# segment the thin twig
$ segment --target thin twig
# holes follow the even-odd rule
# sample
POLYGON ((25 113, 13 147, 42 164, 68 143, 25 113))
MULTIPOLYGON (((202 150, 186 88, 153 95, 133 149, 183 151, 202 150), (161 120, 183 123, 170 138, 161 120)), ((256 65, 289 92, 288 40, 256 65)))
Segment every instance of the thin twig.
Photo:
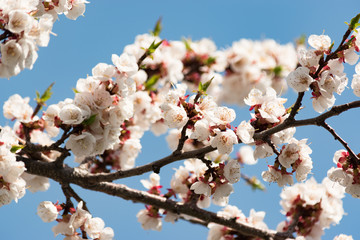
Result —
POLYGON ((278 156, 280 155, 280 153, 277 149, 275 145, 271 140, 270 137, 267 137, 265 140, 265 141, 272 149, 274 153, 278 156))
POLYGON ((305 93, 303 92, 299 92, 298 95, 297 99, 294 105, 293 106, 289 116, 285 121, 285 122, 289 122, 293 121, 295 116, 298 112, 298 111, 300 108, 302 103, 302 99, 303 99, 305 93))
POLYGON ((341 138, 330 125, 328 125, 325 121, 320 125, 334 136, 335 140, 339 141, 346 149, 351 157, 350 160, 355 170, 357 167, 359 163, 359 159, 355 153, 353 151, 348 145, 348 143, 341 138))
POLYGON ((83 202, 83 209, 89 212, 90 212, 88 208, 87 207, 86 202, 74 191, 68 183, 62 183, 61 186, 66 198, 66 199, 71 197, 75 199, 78 202, 83 202))
POLYGON ((210 146, 208 146, 203 148, 191 151, 185 152, 175 156, 172 154, 159 160, 137 167, 128 170, 120 171, 122 170, 112 173, 101 173, 93 174, 86 176, 87 181, 96 182, 107 181, 109 182, 115 180, 129 177, 134 176, 142 175, 144 173, 153 171, 158 173, 162 167, 171 163, 181 160, 191 158, 200 158, 206 154, 217 149, 210 146))

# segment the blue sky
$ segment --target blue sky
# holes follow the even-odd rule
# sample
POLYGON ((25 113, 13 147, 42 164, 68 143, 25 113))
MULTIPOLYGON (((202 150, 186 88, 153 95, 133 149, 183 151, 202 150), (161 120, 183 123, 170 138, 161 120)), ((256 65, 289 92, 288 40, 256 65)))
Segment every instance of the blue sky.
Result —
MULTIPOLYGON (((91 69, 99 62, 111 63, 111 53, 120 54, 125 45, 132 43, 136 35, 148 32, 160 16, 163 20, 162 37, 171 40, 178 40, 185 36, 196 40, 205 37, 211 38, 219 48, 225 48, 241 38, 259 39, 272 38, 281 43, 292 42, 302 34, 328 34, 337 46, 347 28, 344 23, 360 12, 357 0, 347 0, 346 4, 339 1, 288 1, 284 0, 272 1, 265 0, 251 1, 181 1, 117 1, 104 0, 88 3, 85 15, 74 22, 61 16, 54 26, 53 31, 58 36, 52 36, 48 47, 39 49, 39 57, 32 71, 26 70, 10 80, 1 79, 0 100, 3 104, 14 92, 34 99, 36 90, 41 92, 52 82, 56 82, 53 96, 49 103, 55 103, 67 97, 73 97, 72 89, 75 85, 78 78, 91 74, 91 69)), ((143 231, 136 218, 136 213, 143 208, 143 204, 137 204, 117 198, 76 188, 79 194, 88 202, 88 206, 93 216, 102 217, 107 225, 115 230, 115 239, 206 239, 208 229, 180 221, 175 224, 165 223, 161 232, 143 231)), ((50 191, 33 194, 29 192, 17 203, 13 203, 1 208, 0 227, 3 239, 22 239, 26 238, 44 240, 55 239, 51 230, 52 223, 43 223, 35 213, 38 203, 45 200, 53 201, 64 200, 58 183, 51 182, 50 191)), ((252 192, 242 181, 234 185, 235 192, 230 203, 239 207, 248 216, 250 208, 266 211, 265 221, 270 228, 275 228, 278 222, 285 219, 280 213, 279 196, 281 189, 275 184, 265 184, 268 190, 264 193, 252 192)), ((312 156, 314 163, 313 175, 318 181, 322 180, 329 168, 333 166, 332 159, 334 152, 342 147, 324 130, 314 127, 297 128, 296 139, 308 138, 313 150, 312 156)), ((331 239, 339 233, 353 235, 354 239, 360 238, 358 217, 360 213, 359 200, 347 195, 344 201, 344 208, 348 215, 344 216, 340 225, 327 230, 324 239, 331 239)), ((356 109, 328 122, 348 141, 355 152, 360 152, 357 138, 354 133, 359 133, 357 118, 360 112, 356 109)), ((160 158, 170 153, 163 138, 155 138, 150 132, 142 140, 142 153, 137 160, 138 166, 160 158)), ((245 167, 242 171, 249 175, 260 175, 273 160, 259 160, 257 166, 245 167)), ((173 170, 178 164, 173 164, 162 169, 161 174, 163 186, 168 187, 173 170)), ((309 95, 305 95, 305 109, 298 117, 308 117, 318 115, 312 109, 309 95)), ((147 178, 148 174, 143 177, 118 181, 132 187, 143 189, 138 179, 147 178)), ((337 104, 357 99, 348 88, 342 96, 338 96, 337 104)), ((249 118, 248 111, 236 107, 238 121, 249 118)), ((292 104, 294 93, 290 90, 286 96, 290 98, 287 107, 292 104)), ((350 81, 353 73, 352 68, 346 68, 350 81)), ((0 124, 13 124, 1 117, 0 124)))

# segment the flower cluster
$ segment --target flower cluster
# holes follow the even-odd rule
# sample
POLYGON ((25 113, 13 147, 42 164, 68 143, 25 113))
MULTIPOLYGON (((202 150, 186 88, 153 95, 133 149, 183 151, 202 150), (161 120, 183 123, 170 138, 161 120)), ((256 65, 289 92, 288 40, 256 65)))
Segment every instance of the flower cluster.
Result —
POLYGON ((318 183, 312 178, 303 183, 298 183, 291 187, 287 187, 282 191, 280 205, 282 206, 284 214, 288 217, 288 220, 279 224, 277 228, 278 231, 287 231, 289 226, 295 221, 295 231, 300 236, 304 236, 308 239, 320 239, 324 228, 329 228, 332 223, 334 225, 339 223, 344 213, 341 200, 344 196, 344 189, 339 185, 334 183, 327 178, 324 179, 321 184, 318 183))
POLYGON ((56 220, 58 224, 52 228, 55 237, 60 234, 67 236, 63 239, 79 240, 86 239, 91 238, 89 239, 106 240, 112 240, 114 236, 113 229, 109 227, 105 227, 105 223, 101 218, 97 217, 93 218, 91 214, 87 211, 83 209, 83 201, 79 202, 76 209, 70 208, 65 204, 54 204, 49 201, 43 201, 38 205, 37 213, 41 219, 45 222, 51 222, 56 220), (61 218, 57 218, 62 210, 64 211, 61 218), (81 233, 78 232, 79 229, 81 233))
POLYGON ((327 174, 330 180, 338 183, 345 188, 345 192, 350 193, 353 197, 360 198, 360 186, 359 165, 354 163, 354 161, 351 161, 351 157, 346 150, 339 150, 335 152, 333 160, 337 167, 333 167, 329 170, 327 174))
POLYGON ((46 47, 50 39, 49 34, 50 34, 54 23, 58 17, 58 14, 64 14, 70 19, 74 20, 85 12, 85 0, 60 1, 56 0, 32 0, 34 1, 22 0, 15 1, 11 0, 0 0, 0 28, 3 32, 0 36, 1 43, 0 44, 1 59, 0 66, 0 78, 8 78, 18 74, 25 68, 32 69, 33 65, 38 57, 37 50, 37 46, 46 47))
MULTIPOLYGON (((129 120, 134 115, 133 103, 130 99, 135 92, 135 81, 130 77, 137 72, 138 68, 135 58, 125 53, 120 56, 114 54, 112 57, 113 65, 109 65, 104 63, 100 63, 94 67, 92 71, 93 75, 83 79, 79 79, 76 85, 76 91, 74 99, 67 99, 56 104, 50 105, 43 116, 43 119, 50 125, 59 127, 65 130, 72 126, 73 131, 66 143, 66 148, 70 149, 75 155, 80 163, 84 157, 101 154, 108 149, 118 149, 120 146, 124 148, 129 137, 120 139, 120 135, 126 132, 125 120, 129 120)), ((128 157, 126 162, 116 163, 124 169, 134 166, 134 158, 128 157)))
POLYGON ((292 44, 280 45, 273 40, 253 41, 247 39, 243 39, 233 43, 232 47, 225 50, 227 60, 228 64, 222 86, 223 86, 221 98, 226 103, 244 105, 244 99, 254 87, 264 92, 269 87, 274 88, 279 95, 282 92, 286 91, 287 87, 285 79, 289 72, 293 71, 297 64, 296 52, 294 47, 292 44))
POLYGON ((306 145, 306 139, 301 140, 299 141, 294 138, 289 140, 287 145, 284 145, 278 157, 278 161, 275 162, 274 166, 269 166, 268 171, 264 171, 262 174, 263 179, 268 182, 277 182, 279 186, 283 186, 287 184, 292 185, 293 183, 293 179, 291 175, 294 172, 296 172, 296 179, 300 182, 306 180, 307 176, 310 172, 313 166, 312 161, 309 155, 312 151, 308 145, 306 145), (290 173, 285 169, 292 167, 293 171, 290 173))
POLYGON ((240 165, 237 160, 231 159, 225 164, 224 162, 216 164, 209 161, 206 164, 200 160, 195 159, 191 159, 184 162, 185 167, 181 166, 176 171, 171 180, 171 188, 175 194, 179 194, 179 196, 184 202, 188 202, 195 198, 198 207, 205 208, 210 206, 210 199, 213 198, 213 203, 224 207, 228 203, 228 199, 233 190, 232 185, 240 180, 240 165))
POLYGON ((26 170, 23 162, 16 161, 16 157, 14 151, 12 150, 13 146, 18 146, 18 139, 17 137, 10 127, 2 127, 0 133, 0 207, 4 205, 9 204, 12 200, 16 201, 24 196, 25 192, 26 183, 21 176, 24 172, 26 170))
MULTIPOLYGON (((222 217, 226 219, 234 219, 234 221, 254 227, 260 229, 268 229, 267 225, 263 221, 265 216, 265 212, 261 211, 257 212, 253 209, 250 210, 249 217, 246 217, 236 206, 228 205, 222 211, 218 211, 217 215, 222 217)), ((208 224, 209 231, 208 235, 207 240, 215 240, 230 239, 234 239, 241 238, 241 235, 234 230, 230 228, 214 223, 208 224)), ((257 239, 255 238, 248 238, 251 239, 257 239)))
MULTIPOLYGON (((146 205, 146 208, 138 212, 137 217, 142 226, 145 230, 151 230, 149 229, 160 231, 162 228, 161 213, 164 213, 164 211, 156 207, 150 205, 146 205)), ((148 189, 148 192, 155 195, 159 195, 161 194, 160 190, 162 187, 160 184, 160 176, 155 173, 151 173, 149 179, 150 177, 150 181, 148 180, 141 180, 141 182, 146 189, 148 189)))
POLYGON ((360 97, 360 63, 358 63, 355 67, 355 71, 357 73, 353 75, 352 83, 351 84, 351 89, 352 87, 354 94, 359 97, 360 97))
MULTIPOLYGON (((347 86, 348 79, 344 71, 343 63, 345 62, 353 66, 358 61, 359 57, 356 53, 358 49, 356 38, 352 37, 341 49, 332 52, 332 45, 330 37, 326 35, 311 35, 308 39, 308 43, 314 49, 299 48, 298 53, 299 62, 301 66, 287 76, 287 82, 296 92, 305 92, 311 87, 314 110, 320 113, 333 106, 335 102, 335 98, 334 93, 341 94, 347 86)), ((354 75, 353 86, 354 91, 356 92, 356 75, 354 75)))
POLYGON ((245 96, 247 96, 251 89, 255 87, 263 91, 268 87, 274 87, 279 94, 286 91, 287 87, 285 79, 288 73, 295 69, 297 62, 296 52, 293 44, 281 45, 272 40, 258 41, 252 41, 245 39, 233 43, 233 47, 219 51, 212 40, 204 38, 198 41, 186 40, 182 41, 175 41, 161 40, 160 37, 148 34, 137 35, 134 43, 126 46, 124 52, 134 55, 138 60, 145 53, 147 48, 153 43, 157 43, 161 41, 163 42, 152 55, 152 58, 147 58, 142 62, 143 66, 143 70, 141 75, 146 77, 141 81, 146 89, 154 88, 158 89, 168 85, 168 83, 176 84, 181 82, 186 83, 190 91, 196 90, 199 84, 208 81, 211 77, 213 80, 208 92, 218 102, 233 103, 243 105, 245 96))
MULTIPOLYGON (((243 99, 246 105, 250 106, 250 111, 254 110, 254 113, 251 113, 252 118, 246 128, 250 134, 251 138, 249 139, 251 140, 255 130, 259 132, 273 127, 283 122, 287 117, 287 111, 283 105, 286 101, 286 99, 277 97, 275 90, 271 88, 267 88, 265 94, 261 91, 254 88, 250 92, 247 98, 243 99)), ((256 148, 254 154, 256 159, 260 158, 264 158, 272 155, 273 151, 267 143, 263 141, 255 141, 256 148)), ((291 138, 295 131, 290 129, 278 133, 271 136, 271 140, 276 144, 281 144, 287 141, 291 138)), ((251 141, 245 141, 245 143, 251 143, 251 141)), ((240 139, 244 141, 244 137, 240 139)), ((240 137, 243 134, 239 134, 240 137)))

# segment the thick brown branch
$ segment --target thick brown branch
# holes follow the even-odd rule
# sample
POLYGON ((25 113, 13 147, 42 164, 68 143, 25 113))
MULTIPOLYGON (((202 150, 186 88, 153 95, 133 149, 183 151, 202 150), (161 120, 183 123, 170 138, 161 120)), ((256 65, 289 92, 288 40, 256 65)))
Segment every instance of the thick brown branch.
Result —
POLYGON ((66 182, 75 184, 85 189, 101 192, 109 195, 116 196, 124 199, 155 206, 175 213, 188 215, 201 220, 205 223, 213 222, 233 229, 246 236, 252 236, 267 239, 285 239, 285 237, 282 233, 278 233, 272 230, 267 230, 259 229, 243 224, 237 222, 232 219, 227 219, 220 217, 215 213, 198 208, 194 205, 184 204, 145 192, 132 189, 124 185, 106 182, 96 183, 92 183, 81 177, 85 174, 78 169, 74 169, 69 167, 65 167, 61 169, 57 168, 54 163, 45 163, 21 157, 17 159, 24 162, 28 173, 50 178, 59 182, 66 182))

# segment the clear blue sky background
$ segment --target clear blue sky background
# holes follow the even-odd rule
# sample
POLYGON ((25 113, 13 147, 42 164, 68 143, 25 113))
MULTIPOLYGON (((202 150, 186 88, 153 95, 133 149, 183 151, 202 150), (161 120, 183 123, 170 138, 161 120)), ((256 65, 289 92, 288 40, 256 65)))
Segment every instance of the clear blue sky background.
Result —
MULTIPOLYGON (((215 41, 219 48, 228 46, 241 38, 259 39, 272 38, 281 43, 291 42, 302 34, 328 34, 338 44, 347 27, 344 23, 360 12, 359 2, 355 0, 342 1, 292 1, 286 0, 270 1, 266 0, 250 1, 177 1, 124 1, 94 0, 86 7, 85 18, 81 17, 76 21, 70 21, 61 15, 60 21, 56 22, 53 30, 58 36, 52 36, 48 47, 39 49, 39 57, 32 71, 27 70, 9 80, 1 79, 0 102, 2 103, 15 93, 35 98, 35 90, 42 92, 50 83, 55 81, 54 94, 49 103, 55 103, 67 97, 74 97, 71 88, 75 87, 77 79, 91 73, 91 68, 100 62, 111 63, 111 53, 120 54, 124 46, 133 42, 136 35, 148 32, 161 15, 163 19, 163 27, 162 37, 171 40, 178 40, 182 37, 190 37, 195 40, 208 37, 215 41)), ((115 230, 115 239, 207 239, 207 229, 201 226, 196 226, 180 221, 176 224, 164 223, 162 232, 143 231, 135 216, 144 206, 100 193, 95 193, 76 188, 79 193, 87 202, 92 215, 103 218, 106 224, 115 230)), ((49 191, 33 194, 29 192, 18 202, 0 208, 0 221, 1 239, 33 239, 44 240, 55 239, 51 230, 54 223, 43 223, 36 213, 38 203, 45 200, 54 201, 64 201, 59 185, 52 181, 49 191)), ((275 184, 268 185, 265 193, 252 191, 242 181, 234 185, 235 192, 230 203, 239 207, 247 216, 251 208, 266 211, 265 221, 270 228, 275 228, 279 221, 284 220, 279 203, 281 189, 275 184)), ((318 181, 322 180, 329 168, 333 166, 332 158, 335 151, 342 148, 328 133, 315 127, 304 127, 297 130, 296 139, 309 138, 313 152, 312 156, 314 163, 313 175, 318 181)), ((344 216, 340 225, 327 230, 323 239, 330 239, 341 233, 352 234, 355 240, 360 238, 358 216, 360 215, 359 200, 347 195, 343 205, 348 215, 344 216)), ((357 120, 360 111, 357 109, 328 121, 350 145, 356 152, 360 152, 358 135, 359 129, 357 120)), ((160 158, 170 153, 164 140, 160 138, 154 138, 152 134, 148 134, 142 139, 143 149, 136 163, 140 165, 160 158)), ((268 163, 272 163, 273 159, 259 161, 258 165, 242 169, 247 175, 258 175, 267 168, 268 163)), ((163 187, 169 187, 169 180, 178 164, 174 164, 161 169, 163 187)), ((308 93, 305 97, 306 107, 299 116, 304 118, 318 115, 312 110, 308 93)), ((348 88, 342 96, 338 96, 337 104, 357 99, 348 88)), ((148 174, 143 177, 119 181, 132 187, 143 189, 138 179, 147 178, 148 174)), ((249 118, 248 111, 237 109, 238 121, 249 118)), ((294 93, 290 90, 287 95, 289 107, 294 99, 294 93)), ((353 70, 347 67, 348 77, 352 79, 353 70)), ((0 124, 13 124, 1 117, 0 124)))

